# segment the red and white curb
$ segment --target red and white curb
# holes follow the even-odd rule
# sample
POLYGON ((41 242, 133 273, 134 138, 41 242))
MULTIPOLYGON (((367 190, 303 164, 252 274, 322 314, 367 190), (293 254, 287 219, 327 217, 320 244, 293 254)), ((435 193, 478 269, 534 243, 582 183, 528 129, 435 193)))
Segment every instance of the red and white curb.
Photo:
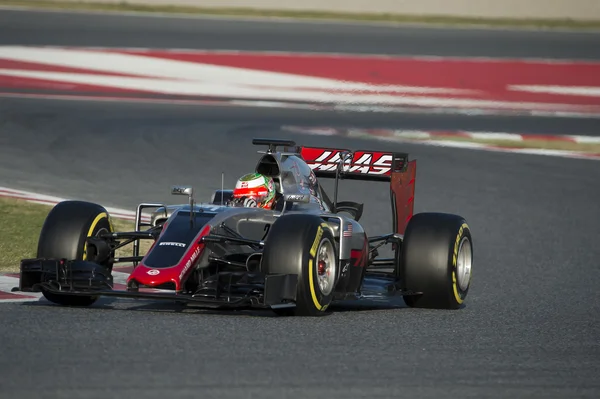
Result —
POLYGON ((323 127, 285 126, 281 129, 296 133, 319 135, 340 136, 352 138, 368 139, 391 142, 397 142, 478 150, 535 155, 541 155, 583 159, 600 160, 600 153, 593 153, 581 151, 556 150, 536 148, 527 148, 519 147, 516 143, 537 140, 576 143, 577 144, 600 144, 600 137, 576 135, 535 135, 494 132, 441 131, 426 131, 383 129, 346 129, 323 127), (514 147, 464 141, 451 141, 454 139, 500 140, 516 142, 514 147))
POLYGON ((407 112, 413 109, 432 112, 509 113, 595 118, 600 117, 600 62, 578 61, 433 57, 411 57, 275 52, 260 52, 118 48, 62 47, 54 46, 0 46, 0 93, 7 95, 78 95, 116 100, 125 96, 142 101, 161 96, 157 101, 190 100, 200 103, 206 100, 238 101, 238 106, 243 104, 276 107, 322 106, 357 111, 407 112))

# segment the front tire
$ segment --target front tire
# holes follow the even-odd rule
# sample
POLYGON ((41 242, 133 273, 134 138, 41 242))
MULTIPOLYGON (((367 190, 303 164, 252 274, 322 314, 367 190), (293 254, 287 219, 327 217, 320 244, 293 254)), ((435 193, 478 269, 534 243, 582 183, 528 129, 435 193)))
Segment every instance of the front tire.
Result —
POLYGON ((419 295, 405 295, 404 299, 407 305, 411 307, 443 309, 457 309, 462 306, 466 298, 470 287, 473 256, 473 247, 470 229, 464 218, 456 215, 441 213, 421 213, 413 216, 406 229, 398 264, 398 273, 403 282, 404 289, 423 293, 419 295))
POLYGON ((261 270, 266 274, 297 274, 298 278, 295 308, 287 309, 272 309, 279 315, 314 316, 322 315, 331 303, 338 278, 339 261, 338 254, 333 236, 327 224, 319 216, 300 214, 283 215, 271 226, 263 252, 261 263, 261 270))
MULTIPOLYGON (((49 213, 43 225, 38 242, 37 257, 53 259, 88 260, 94 258, 93 247, 89 248, 86 244, 86 239, 102 232, 114 232, 108 213, 105 208, 97 204, 81 201, 64 201, 57 204, 49 213)), ((84 296, 64 295, 48 292, 42 292, 45 298, 54 303, 66 306, 88 306, 96 302, 98 296, 84 296)), ((110 270, 112 269, 112 263, 106 262, 103 266, 110 270)))

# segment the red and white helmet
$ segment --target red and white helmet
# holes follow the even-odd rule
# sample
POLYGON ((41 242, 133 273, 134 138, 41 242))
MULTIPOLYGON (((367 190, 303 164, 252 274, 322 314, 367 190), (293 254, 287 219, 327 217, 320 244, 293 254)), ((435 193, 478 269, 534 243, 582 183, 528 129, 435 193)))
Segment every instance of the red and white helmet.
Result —
POLYGON ((275 201, 276 192, 273 179, 258 173, 252 173, 242 176, 237 182, 233 194, 234 200, 239 200, 243 199, 244 206, 272 209, 275 201))

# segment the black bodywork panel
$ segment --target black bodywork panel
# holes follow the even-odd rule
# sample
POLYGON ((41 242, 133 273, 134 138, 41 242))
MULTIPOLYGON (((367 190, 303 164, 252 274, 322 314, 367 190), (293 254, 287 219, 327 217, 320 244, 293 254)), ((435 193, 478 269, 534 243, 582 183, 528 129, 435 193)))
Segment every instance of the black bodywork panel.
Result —
POLYGON ((180 210, 169 222, 168 228, 165 229, 164 232, 157 241, 153 249, 144 260, 146 266, 157 269, 171 267, 177 264, 183 256, 189 246, 200 231, 215 215, 214 213, 195 212, 193 216, 193 224, 191 221, 191 211, 180 210))
POLYGON ((297 275, 271 275, 265 276, 258 273, 234 272, 222 272, 207 280, 203 285, 193 292, 179 293, 149 289, 145 291, 137 289, 113 290, 113 279, 109 270, 100 265, 86 261, 50 260, 34 258, 21 260, 21 275, 19 291, 26 292, 47 292, 64 295, 91 296, 107 296, 146 299, 154 299, 201 304, 214 307, 238 307, 243 306, 268 307, 286 305, 293 306, 296 296, 297 275))

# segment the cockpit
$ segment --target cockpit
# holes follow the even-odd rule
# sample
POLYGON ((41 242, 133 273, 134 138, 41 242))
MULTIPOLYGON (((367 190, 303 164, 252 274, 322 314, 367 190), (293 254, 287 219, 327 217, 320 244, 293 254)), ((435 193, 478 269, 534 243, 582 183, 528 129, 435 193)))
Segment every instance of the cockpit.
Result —
POLYGON ((276 188, 278 194, 282 196, 287 195, 297 195, 308 196, 310 204, 317 204, 323 211, 328 211, 329 207, 326 200, 324 200, 322 191, 320 188, 316 177, 310 168, 303 159, 296 155, 291 153, 276 153, 265 153, 256 165, 256 172, 273 178, 276 188))

